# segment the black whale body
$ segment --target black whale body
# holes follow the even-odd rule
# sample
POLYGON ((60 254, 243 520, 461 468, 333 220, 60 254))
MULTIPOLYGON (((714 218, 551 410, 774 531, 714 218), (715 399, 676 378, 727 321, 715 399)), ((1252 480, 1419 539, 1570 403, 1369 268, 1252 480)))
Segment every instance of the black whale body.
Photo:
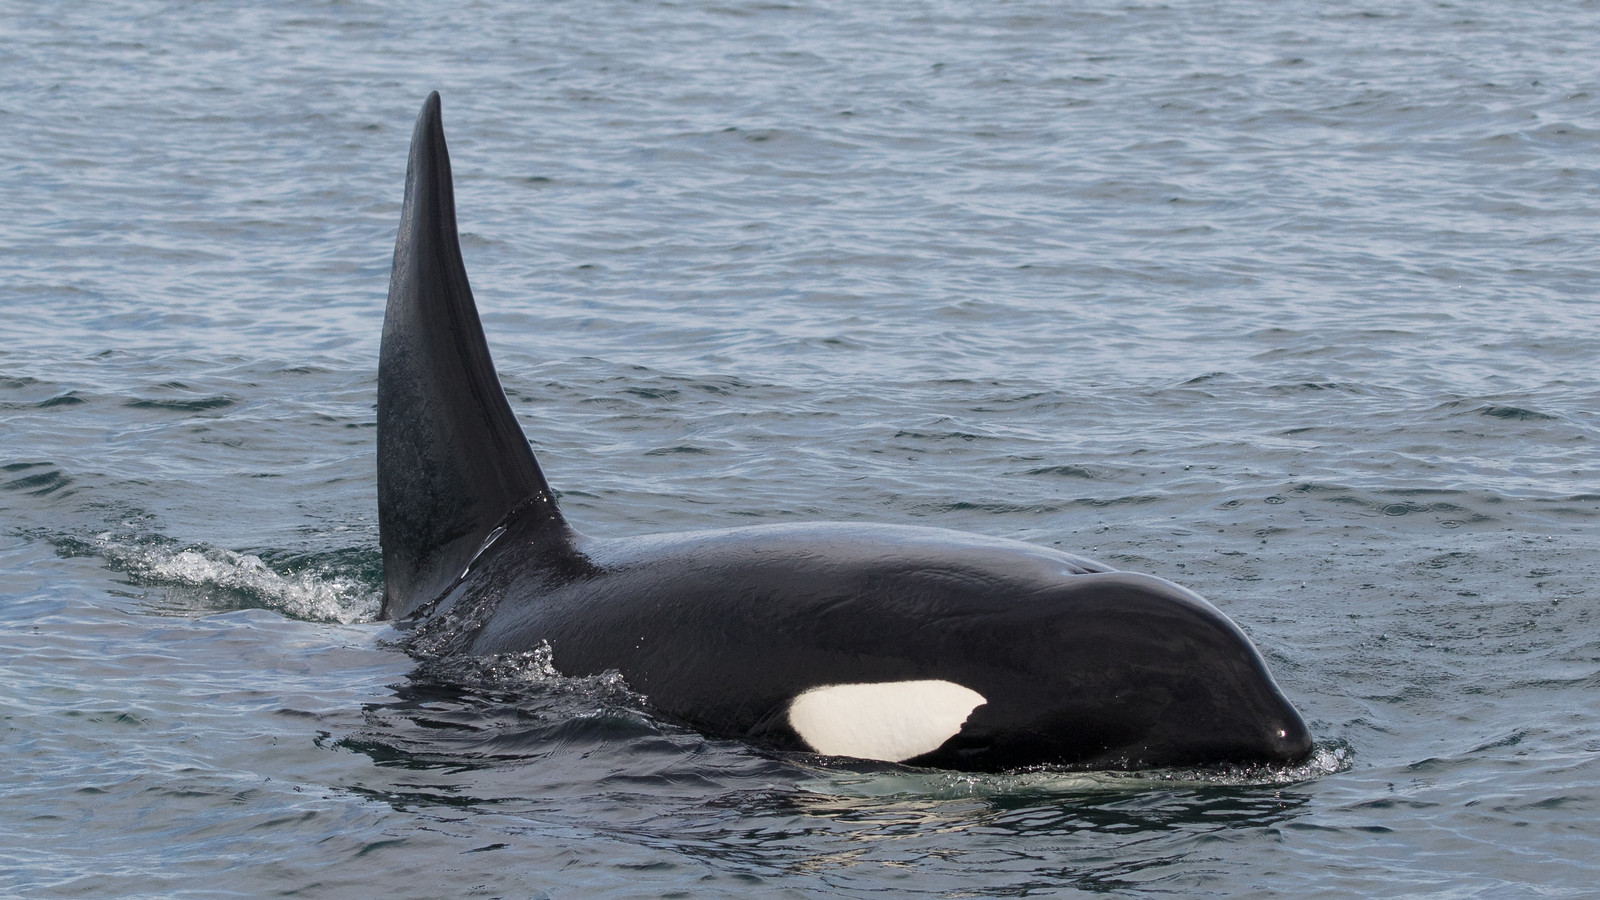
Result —
POLYGON ((378 411, 380 529, 385 571, 384 618, 405 619, 439 652, 487 654, 527 651, 549 643, 557 669, 572 677, 617 670, 655 709, 708 735, 739 738, 772 747, 979 771, 1046 765, 1083 768, 1139 768, 1217 764, 1294 763, 1311 753, 1311 736, 1244 633, 1201 597, 1172 583, 1031 544, 928 528, 853 524, 781 525, 603 540, 581 538, 563 519, 494 372, 460 256, 448 159, 436 92, 425 101, 414 133, 381 348, 378 411))

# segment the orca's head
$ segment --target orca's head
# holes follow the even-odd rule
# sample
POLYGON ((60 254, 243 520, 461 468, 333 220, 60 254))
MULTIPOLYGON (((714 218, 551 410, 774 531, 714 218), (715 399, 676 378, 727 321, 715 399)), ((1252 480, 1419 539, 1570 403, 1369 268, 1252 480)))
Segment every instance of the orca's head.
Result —
POLYGON ((994 771, 1053 764, 1079 768, 1134 769, 1219 765, 1289 765, 1305 760, 1314 746, 1303 718, 1278 688, 1256 648, 1234 623, 1195 593, 1154 576, 1114 572, 1076 576, 1026 605, 1004 630, 1012 642, 1006 652, 990 655, 1007 663, 975 670, 968 679, 952 678, 984 697, 956 734, 934 751, 909 761, 915 764, 994 771))

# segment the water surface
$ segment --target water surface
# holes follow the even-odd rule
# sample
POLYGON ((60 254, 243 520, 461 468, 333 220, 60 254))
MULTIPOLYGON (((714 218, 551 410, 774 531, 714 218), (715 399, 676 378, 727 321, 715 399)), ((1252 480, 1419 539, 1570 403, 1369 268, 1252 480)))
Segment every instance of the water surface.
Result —
POLYGON ((1599 492, 1600 210, 1600 86, 1592 50, 1600 5, 1392 3, 1368 10, 1302 2, 1177 4, 1011 2, 395 4, 296 1, 265 6, 131 1, 0 11, 0 747, 0 891, 21 897, 878 895, 1587 896, 1600 876, 1599 492), (1176 580, 1208 596, 1255 639, 1319 740, 1313 763, 1289 772, 965 775, 772 757, 658 723, 615 681, 559 678, 536 656, 450 678, 420 673, 373 617, 379 585, 373 446, 377 345, 411 122, 432 89, 443 93, 468 265, 504 385, 572 522, 597 536, 815 519, 924 524, 1031 540, 1176 580))

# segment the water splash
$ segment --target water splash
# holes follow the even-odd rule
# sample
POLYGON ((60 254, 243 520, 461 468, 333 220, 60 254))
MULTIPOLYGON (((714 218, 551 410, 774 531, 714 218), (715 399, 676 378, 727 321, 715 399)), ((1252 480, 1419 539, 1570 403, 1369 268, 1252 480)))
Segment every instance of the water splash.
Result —
POLYGON ((1133 771, 1081 771, 1042 767, 1015 772, 992 774, 875 766, 865 770, 855 763, 830 764, 820 760, 811 767, 815 777, 801 788, 819 794, 849 797, 919 797, 924 799, 983 798, 1038 794, 1055 795, 1107 792, 1123 793, 1175 788, 1222 787, 1287 787, 1351 769, 1353 762, 1349 749, 1341 745, 1317 746, 1308 760, 1292 766, 1222 766, 1133 771))
POLYGON ((86 539, 56 535, 52 540, 61 554, 72 556, 89 555, 101 558, 113 569, 126 573, 134 584, 168 589, 164 596, 152 599, 165 610, 201 613, 244 608, 265 608, 302 620, 346 624, 372 620, 377 614, 382 593, 364 579, 327 563, 314 563, 297 571, 274 569, 258 555, 199 545, 179 545, 158 536, 129 537, 106 531, 86 539))
POLYGON ((642 709, 647 700, 630 689, 620 672, 613 670, 590 676, 565 676, 557 670, 554 650, 548 641, 541 641, 533 650, 480 656, 468 655, 423 656, 408 638, 394 643, 420 657, 419 669, 412 675, 415 682, 449 685, 468 694, 478 694, 493 698, 496 703, 517 699, 545 701, 552 697, 575 697, 633 708, 642 709))

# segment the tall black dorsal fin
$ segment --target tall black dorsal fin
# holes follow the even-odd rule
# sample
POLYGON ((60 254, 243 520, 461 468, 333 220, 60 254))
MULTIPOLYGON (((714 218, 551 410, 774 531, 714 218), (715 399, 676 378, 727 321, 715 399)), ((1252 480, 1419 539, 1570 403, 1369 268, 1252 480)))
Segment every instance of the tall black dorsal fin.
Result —
POLYGON ((377 410, 379 520, 385 579, 382 618, 400 619, 445 591, 470 563, 491 531, 515 508, 545 521, 552 532, 567 533, 551 492, 500 386, 473 300, 459 245, 450 164, 442 126, 440 96, 434 91, 424 102, 413 133, 407 172, 404 205, 396 242, 380 354, 377 410))

